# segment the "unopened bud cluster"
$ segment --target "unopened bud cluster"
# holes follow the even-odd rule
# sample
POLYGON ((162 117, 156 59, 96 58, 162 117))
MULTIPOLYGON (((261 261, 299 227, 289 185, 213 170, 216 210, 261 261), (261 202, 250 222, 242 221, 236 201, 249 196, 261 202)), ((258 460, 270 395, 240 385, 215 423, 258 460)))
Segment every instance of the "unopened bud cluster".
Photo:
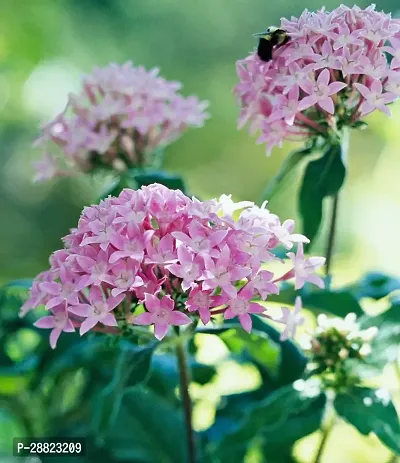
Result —
POLYGON ((362 331, 354 313, 350 313, 344 319, 338 318, 328 318, 324 313, 318 316, 316 330, 304 341, 304 345, 310 356, 310 366, 311 371, 320 375, 325 386, 336 388, 351 383, 358 382, 359 379, 354 369, 354 361, 362 361, 368 356, 371 351, 370 343, 376 334, 378 328, 372 327, 362 331))

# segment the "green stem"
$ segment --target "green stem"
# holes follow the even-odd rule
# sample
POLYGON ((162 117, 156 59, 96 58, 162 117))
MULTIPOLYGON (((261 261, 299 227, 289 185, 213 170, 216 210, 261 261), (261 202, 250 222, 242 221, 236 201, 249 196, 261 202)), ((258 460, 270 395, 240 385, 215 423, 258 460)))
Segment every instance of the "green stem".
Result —
POLYGON ((182 339, 178 339, 176 350, 177 359, 180 384, 180 393, 184 417, 184 423, 186 431, 187 451, 187 459, 188 463, 196 463, 195 450, 195 444, 194 435, 192 427, 192 406, 189 393, 190 376, 188 368, 184 345, 182 339))
MULTIPOLYGON (((326 252, 325 275, 330 276, 331 271, 332 259, 334 252, 335 237, 337 226, 338 211, 339 197, 339 190, 333 198, 328 237, 326 248, 326 252)), ((349 131, 344 128, 341 134, 341 153, 343 165, 346 167, 347 161, 347 156, 349 140, 349 131)))
POLYGON ((330 275, 332 259, 334 248, 335 235, 337 224, 338 206, 339 196, 338 192, 333 199, 331 215, 328 238, 325 257, 326 255, 325 272, 326 276, 330 275))
POLYGON ((320 443, 314 461, 314 463, 320 463, 321 461, 322 456, 326 447, 327 442, 335 423, 335 418, 332 418, 328 423, 324 429, 322 431, 322 435, 320 443))

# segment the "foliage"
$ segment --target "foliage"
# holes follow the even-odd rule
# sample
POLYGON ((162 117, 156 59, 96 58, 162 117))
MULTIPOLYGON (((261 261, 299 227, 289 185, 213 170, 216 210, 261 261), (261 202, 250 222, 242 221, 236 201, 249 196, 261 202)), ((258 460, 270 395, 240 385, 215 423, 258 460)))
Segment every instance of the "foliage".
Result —
MULTIPOLYGON (((1 288, 1 325, 6 332, 1 338, 2 369, 0 377, 2 405, 24 429, 24 434, 36 436, 87 436, 90 450, 86 462, 96 461, 100 454, 109 463, 128 461, 149 462, 155 461, 186 462, 183 427, 180 402, 174 392, 178 384, 178 373, 172 345, 157 349, 160 345, 139 336, 130 340, 119 340, 96 334, 83 338, 73 335, 61 337, 56 350, 50 349, 42 331, 35 332, 35 345, 28 346, 26 331, 32 320, 18 319, 16 310, 23 300, 29 281, 11 282, 1 288), (4 390, 7 378, 19 378, 20 387, 4 390), (16 352, 14 339, 22 339, 16 352)), ((243 365, 253 364, 261 379, 259 386, 252 391, 222 396, 212 426, 197 435, 197 444, 205 462, 244 461, 249 449, 258 448, 269 462, 292 462, 292 447, 300 439, 316 431, 321 427, 328 403, 325 391, 311 381, 306 358, 292 341, 280 341, 278 331, 260 318, 253 316, 253 329, 251 335, 241 330, 238 322, 228 321, 214 327, 198 328, 198 332, 219 337, 229 350, 231 359, 243 365)), ((399 452, 399 434, 398 417, 387 393, 360 385, 337 393, 333 406, 338 414, 364 434, 375 433, 380 440, 395 452, 399 452)), ((389 283, 377 293, 377 279, 367 275, 351 287, 333 291, 304 292, 303 297, 312 313, 330 312, 340 316, 352 310, 359 299, 370 293, 384 297, 397 285, 389 283)), ((386 312, 376 316, 363 315, 361 325, 364 329, 378 324, 381 328, 374 342, 381 347, 370 361, 380 368, 389 361, 393 361, 395 349, 398 345, 399 308, 395 297, 391 295, 392 305, 386 312)), ((206 386, 215 379, 216 369, 195 361, 196 349, 192 350, 189 364, 193 381, 206 386)), ((287 285, 279 297, 285 300, 292 289, 287 285)))

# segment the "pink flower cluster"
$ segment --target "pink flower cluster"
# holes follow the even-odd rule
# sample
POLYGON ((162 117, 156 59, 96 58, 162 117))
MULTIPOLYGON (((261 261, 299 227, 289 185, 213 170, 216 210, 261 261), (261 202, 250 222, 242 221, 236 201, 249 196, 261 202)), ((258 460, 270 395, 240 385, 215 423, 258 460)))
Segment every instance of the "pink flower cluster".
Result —
POLYGON ((295 277, 297 288, 301 288, 307 281, 322 287, 324 282, 313 273, 324 263, 324 258, 304 258, 302 242, 309 242, 303 235, 293 234, 294 222, 286 219, 282 224, 278 217, 267 210, 264 205, 260 208, 249 202, 234 203, 229 196, 204 202, 188 198, 180 190, 171 190, 159 184, 154 184, 136 191, 125 188, 117 198, 109 197, 98 205, 85 208, 76 229, 64 238, 65 248, 54 252, 50 259, 51 268, 38 276, 32 286, 29 299, 21 309, 21 316, 37 306, 44 305, 50 314, 38 320, 35 326, 51 329, 50 343, 54 348, 61 331, 69 332, 78 327, 81 335, 90 330, 120 333, 123 325, 154 325, 154 334, 159 339, 163 338, 171 325, 187 325, 200 318, 203 324, 208 324, 213 316, 222 314, 225 319, 238 318, 243 328, 250 333, 252 322, 250 314, 260 314, 283 322, 290 321, 290 332, 294 330, 299 317, 273 317, 259 302, 278 292, 277 282, 295 277), (294 265, 290 270, 278 277, 265 268, 264 264, 280 260, 273 254, 278 244, 290 249, 294 242, 298 243, 297 254, 287 253, 294 265), (238 209, 242 211, 235 222, 231 214, 238 209))
POLYGON ((189 127, 201 127, 208 116, 206 112, 207 102, 201 102, 194 96, 184 97, 177 92, 182 87, 179 82, 168 81, 158 75, 158 68, 147 71, 142 67, 135 67, 128 62, 121 66, 112 64, 104 68, 95 68, 90 75, 84 77, 81 94, 70 94, 66 109, 53 120, 41 128, 41 134, 35 143, 45 153, 43 159, 35 163, 37 181, 47 179, 57 175, 69 175, 75 171, 89 172, 99 166, 122 171, 128 167, 141 166, 151 162, 155 151, 176 139, 189 127), (63 166, 71 168, 66 170, 63 166))
POLYGON ((262 62, 254 52, 246 58, 237 62, 237 72, 239 81, 234 90, 241 107, 239 128, 249 121, 250 133, 261 132, 258 143, 266 143, 268 155, 274 146, 281 146, 283 139, 297 140, 339 129, 343 126, 353 126, 360 118, 376 109, 390 115, 387 105, 400 97, 400 21, 392 18, 387 14, 375 11, 374 5, 364 9, 342 5, 331 12, 322 10, 315 13, 305 10, 299 18, 282 19, 280 27, 286 31, 290 39, 284 46, 274 48, 272 61, 262 62), (390 64, 385 56, 392 56, 390 64))

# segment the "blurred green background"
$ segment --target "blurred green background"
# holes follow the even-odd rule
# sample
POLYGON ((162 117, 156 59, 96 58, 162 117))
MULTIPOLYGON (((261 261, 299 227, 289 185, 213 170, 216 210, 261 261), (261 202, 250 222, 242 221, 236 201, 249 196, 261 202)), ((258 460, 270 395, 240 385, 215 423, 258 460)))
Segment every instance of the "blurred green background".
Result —
MULTIPOLYGON (((256 145, 246 130, 236 131, 237 108, 231 91, 236 82, 235 61, 245 56, 255 45, 251 34, 279 21, 282 16, 299 15, 304 8, 314 10, 323 6, 319 0, 270 2, 263 0, 32 0, 2 0, 0 9, 0 282, 16 278, 31 277, 46 268, 49 254, 62 245, 60 239, 76 224, 82 207, 96 200, 99 186, 88 178, 63 179, 37 185, 32 184, 32 161, 41 156, 30 145, 38 133, 39 124, 54 116, 64 108, 68 92, 79 90, 80 74, 90 72, 92 66, 131 60, 148 68, 156 66, 167 79, 182 81, 184 95, 195 94, 210 101, 211 117, 203 128, 190 131, 166 150, 165 169, 182 174, 194 194, 206 198, 232 193, 234 198, 258 201, 268 181, 275 173, 291 145, 275 151, 267 159, 263 145, 256 145)), ((393 118, 376 113, 369 118, 369 130, 352 134, 349 157, 349 173, 341 200, 336 269, 339 274, 334 281, 341 283, 357 278, 364 270, 380 270, 399 274, 400 248, 397 244, 400 212, 400 183, 397 178, 400 165, 400 105, 392 106, 393 118)), ((346 434, 338 434, 339 447, 326 459, 326 463, 379 462, 386 460, 386 451, 374 440, 362 440, 354 430, 344 425, 346 434)), ((270 208, 283 218, 296 217, 296 182, 294 178, 270 203, 270 208)), ((377 8, 394 13, 398 7, 398 0, 377 1, 377 8)), ((323 236, 315 244, 314 253, 323 251, 323 236)), ((339 6, 341 1, 327 1, 323 4, 329 9, 339 6)), ((313 449, 316 442, 311 436, 305 443, 313 449)), ((367 7, 370 2, 358 1, 360 7, 367 7)), ((330 445, 335 448, 335 438, 330 445)))

